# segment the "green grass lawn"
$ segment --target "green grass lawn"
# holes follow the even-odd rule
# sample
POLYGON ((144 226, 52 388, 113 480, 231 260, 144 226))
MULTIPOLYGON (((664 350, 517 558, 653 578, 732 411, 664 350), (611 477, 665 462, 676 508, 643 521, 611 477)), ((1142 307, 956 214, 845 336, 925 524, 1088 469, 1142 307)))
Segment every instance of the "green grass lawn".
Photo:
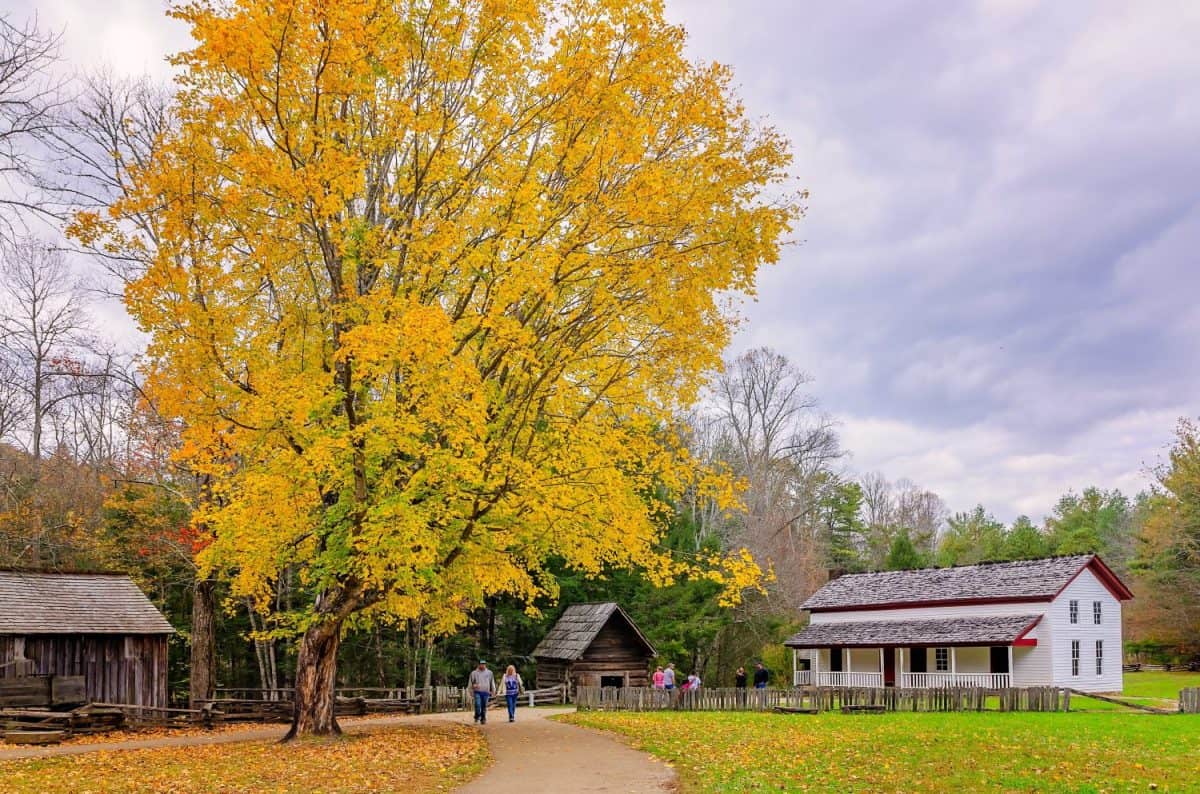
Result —
POLYGON ((1200 791, 1200 717, 1117 713, 898 713, 879 715, 780 715, 767 713, 583 712, 563 718, 577 724, 615 731, 631 737, 635 745, 671 763, 679 773, 683 792, 820 791, 905 792, 1042 791, 1065 792, 1200 791))
MULTIPOLYGON (((1179 691, 1184 688, 1200 686, 1200 673, 1176 672, 1139 672, 1124 674, 1124 690, 1118 695, 1121 699, 1157 708, 1172 710, 1176 708, 1179 691)), ((1072 710, 1101 711, 1124 711, 1121 706, 1097 700, 1072 696, 1072 710)))
POLYGON ((1139 697, 1163 699, 1173 701, 1177 700, 1179 692, 1182 688, 1200 687, 1200 673, 1176 672, 1137 672, 1135 673, 1125 673, 1123 677, 1124 685, 1123 695, 1130 697, 1139 697))

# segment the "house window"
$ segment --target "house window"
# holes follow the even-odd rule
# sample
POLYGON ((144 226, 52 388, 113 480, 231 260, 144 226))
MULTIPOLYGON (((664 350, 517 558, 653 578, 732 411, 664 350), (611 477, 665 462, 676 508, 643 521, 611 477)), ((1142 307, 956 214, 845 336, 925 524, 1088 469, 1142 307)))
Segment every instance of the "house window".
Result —
POLYGON ((1078 676, 1080 667, 1080 641, 1074 639, 1071 643, 1071 671, 1072 676, 1078 676))
POLYGON ((1097 640, 1095 644, 1095 659, 1096 675, 1099 676, 1103 674, 1103 640, 1097 640))
POLYGON ((949 648, 935 648, 935 667, 936 671, 941 672, 949 671, 949 648))
POLYGON ((1093 621, 1095 625, 1101 625, 1102 602, 1098 601, 1093 601, 1093 621))
POLYGON ((1072 624, 1078 624, 1079 608, 1079 604, 1078 600, 1070 600, 1069 605, 1069 622, 1072 624))

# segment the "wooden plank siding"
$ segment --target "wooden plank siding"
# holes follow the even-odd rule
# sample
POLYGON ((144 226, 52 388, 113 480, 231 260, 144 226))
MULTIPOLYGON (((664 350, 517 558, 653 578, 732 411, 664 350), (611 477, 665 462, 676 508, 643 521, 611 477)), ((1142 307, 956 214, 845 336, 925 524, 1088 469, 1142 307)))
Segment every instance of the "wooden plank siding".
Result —
POLYGON ((598 633, 578 660, 568 661, 541 657, 536 660, 538 664, 536 681, 538 687, 550 687, 569 682, 572 687, 587 686, 599 686, 603 676, 621 676, 626 687, 643 687, 649 684, 649 666, 653 657, 646 653, 644 644, 623 621, 610 620, 598 633))
POLYGON ((21 637, 0 634, 0 679, 17 678, 22 675, 45 676, 83 676, 86 699, 90 702, 98 702, 160 707, 167 707, 167 636, 163 634, 149 635, 44 635, 21 637), (23 656, 31 662, 21 672, 14 663, 18 648, 23 645, 23 656))

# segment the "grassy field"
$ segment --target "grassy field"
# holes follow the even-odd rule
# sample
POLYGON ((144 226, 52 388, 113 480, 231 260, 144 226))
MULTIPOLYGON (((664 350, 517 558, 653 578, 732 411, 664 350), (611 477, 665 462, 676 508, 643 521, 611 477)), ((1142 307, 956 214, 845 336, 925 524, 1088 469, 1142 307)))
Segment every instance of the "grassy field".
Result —
POLYGON ((281 746, 273 741, 122 751, 101 751, 82 755, 0 762, 0 790, 7 794, 61 794, 134 792, 184 794, 207 792, 422 792, 447 791, 478 773, 490 758, 481 733, 466 726, 448 725, 389 729, 328 740, 308 740, 281 746))
MULTIPOLYGON (((1200 687, 1200 673, 1174 672, 1139 672, 1124 674, 1124 691, 1119 695, 1121 699, 1157 708, 1172 710, 1176 709, 1179 692, 1182 688, 1200 687)), ((1123 711, 1122 707, 1098 700, 1076 697, 1072 697, 1072 709, 1092 711, 1123 711)))
POLYGON ((586 712, 564 717, 575 724, 615 731, 631 737, 635 745, 673 764, 679 773, 683 792, 826 791, 910 792, 1011 791, 1093 792, 1200 791, 1200 717, 1147 715, 1131 713, 979 713, 855 715, 828 713, 814 716, 747 713, 616 713, 586 712))

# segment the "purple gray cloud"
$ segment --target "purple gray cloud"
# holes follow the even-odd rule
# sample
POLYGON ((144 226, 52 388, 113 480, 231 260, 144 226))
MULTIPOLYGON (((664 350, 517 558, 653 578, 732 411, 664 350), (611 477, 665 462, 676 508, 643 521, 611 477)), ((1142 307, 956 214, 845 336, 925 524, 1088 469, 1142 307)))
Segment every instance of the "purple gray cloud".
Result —
POLYGON ((811 190, 810 213, 797 232, 803 242, 762 278, 760 300, 746 308, 750 321, 737 346, 772 345, 813 374, 824 405, 841 418, 856 469, 907 477, 941 493, 954 510, 982 502, 1000 516, 1043 515, 1062 491, 1092 484, 1135 491, 1146 484, 1145 467, 1158 461, 1178 415, 1200 413, 1200 315, 1195 306, 1200 289, 1200 49, 1200 7, 1193 3, 867 2, 833 4, 790 0, 669 0, 668 14, 689 29, 692 56, 732 64, 748 108, 788 132, 795 144, 797 178, 811 190))

